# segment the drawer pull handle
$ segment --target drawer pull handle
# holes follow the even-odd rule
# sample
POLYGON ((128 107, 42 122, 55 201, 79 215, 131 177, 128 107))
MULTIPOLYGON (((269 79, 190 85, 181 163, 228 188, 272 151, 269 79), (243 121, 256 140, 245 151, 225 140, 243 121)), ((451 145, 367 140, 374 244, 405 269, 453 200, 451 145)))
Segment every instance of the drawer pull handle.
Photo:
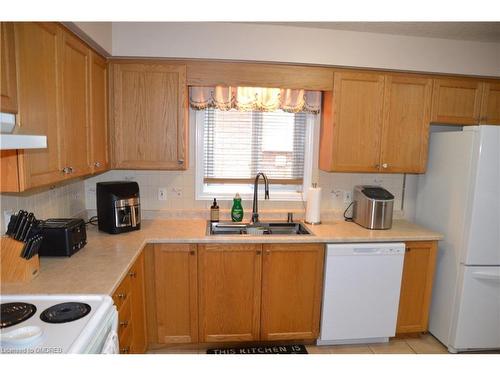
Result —
POLYGON ((126 328, 128 326, 129 322, 130 321, 126 320, 124 321, 119 323, 120 325, 120 327, 122 327, 126 328))

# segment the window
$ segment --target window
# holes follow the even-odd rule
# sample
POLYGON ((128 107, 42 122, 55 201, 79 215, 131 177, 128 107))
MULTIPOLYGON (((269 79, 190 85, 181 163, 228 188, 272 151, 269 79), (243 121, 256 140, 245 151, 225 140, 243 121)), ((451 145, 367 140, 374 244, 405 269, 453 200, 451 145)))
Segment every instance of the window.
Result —
POLYGON ((270 180, 271 200, 302 200, 302 187, 310 185, 312 164, 312 140, 315 123, 319 117, 305 112, 293 113, 277 110, 269 112, 255 111, 240 111, 233 109, 226 111, 212 108, 191 112, 196 122, 197 145, 196 168, 196 191, 197 199, 232 199, 235 193, 239 192, 244 199, 252 199, 254 177, 259 172, 265 173, 270 180))

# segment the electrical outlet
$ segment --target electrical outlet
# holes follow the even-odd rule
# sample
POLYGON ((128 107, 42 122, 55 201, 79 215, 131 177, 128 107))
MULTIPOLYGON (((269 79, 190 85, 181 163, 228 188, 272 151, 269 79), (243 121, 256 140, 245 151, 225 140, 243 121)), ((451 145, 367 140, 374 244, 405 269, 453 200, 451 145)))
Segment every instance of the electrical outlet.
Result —
POLYGON ((352 199, 352 192, 350 191, 344 191, 343 193, 343 197, 344 203, 348 204, 351 203, 352 199))
POLYGON ((159 188, 158 191, 158 200, 163 201, 167 200, 167 188, 159 188))

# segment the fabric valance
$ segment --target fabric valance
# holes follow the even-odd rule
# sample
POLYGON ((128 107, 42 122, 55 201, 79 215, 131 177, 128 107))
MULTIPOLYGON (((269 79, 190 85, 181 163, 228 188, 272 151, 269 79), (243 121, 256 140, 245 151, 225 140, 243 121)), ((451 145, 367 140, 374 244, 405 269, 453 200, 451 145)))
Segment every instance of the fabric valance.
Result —
POLYGON ((286 112, 303 112, 317 114, 320 112, 321 104, 321 91, 311 91, 299 89, 262 88, 254 87, 229 87, 217 86, 215 87, 190 87, 190 95, 189 100, 191 108, 198 110, 203 110, 207 108, 215 108, 225 111, 232 109, 240 111, 274 111, 280 109, 286 112))

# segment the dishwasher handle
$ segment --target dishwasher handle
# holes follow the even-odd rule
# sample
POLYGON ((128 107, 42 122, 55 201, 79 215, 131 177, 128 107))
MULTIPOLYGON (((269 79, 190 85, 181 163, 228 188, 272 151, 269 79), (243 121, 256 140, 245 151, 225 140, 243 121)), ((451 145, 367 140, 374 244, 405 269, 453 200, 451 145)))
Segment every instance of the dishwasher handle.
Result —
POLYGON ((391 246, 393 244, 386 244, 386 246, 382 246, 379 244, 373 246, 368 245, 364 246, 346 246, 328 245, 328 256, 379 256, 386 255, 384 256, 397 255, 404 255, 405 249, 404 244, 399 244, 391 246))

